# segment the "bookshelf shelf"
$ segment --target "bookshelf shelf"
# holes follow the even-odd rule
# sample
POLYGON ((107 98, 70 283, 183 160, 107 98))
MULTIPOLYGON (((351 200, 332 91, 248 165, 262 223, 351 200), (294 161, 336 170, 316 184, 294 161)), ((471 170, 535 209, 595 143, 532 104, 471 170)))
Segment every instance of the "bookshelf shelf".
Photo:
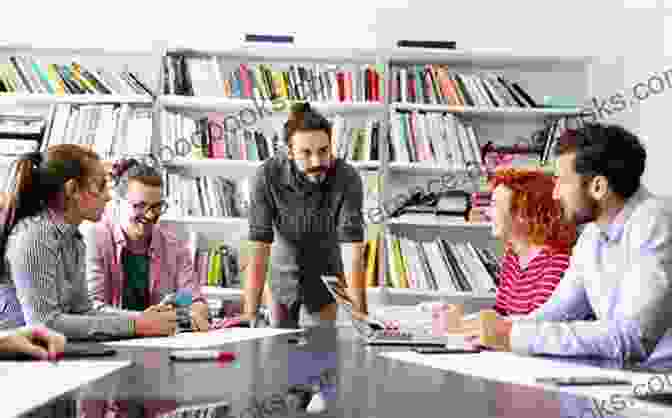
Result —
POLYGON ((428 227, 445 229, 476 230, 480 230, 489 231, 491 227, 491 223, 481 222, 470 222, 462 220, 457 220, 452 217, 437 215, 439 216, 419 214, 406 214, 396 218, 391 218, 387 221, 389 225, 412 227, 428 227))
POLYGON ((172 171, 176 171, 183 175, 191 177, 206 176, 221 176, 237 180, 243 179, 254 175, 257 169, 261 166, 262 162, 258 161, 239 160, 214 158, 200 159, 179 157, 168 163, 165 163, 166 168, 172 171))
MULTIPOLYGON (((206 97, 171 95, 162 95, 157 99, 161 106, 169 111, 189 113, 212 112, 234 113, 246 109, 251 109, 258 115, 262 112, 265 117, 270 112, 280 114, 287 114, 291 101, 287 101, 287 106, 277 101, 273 104, 269 101, 246 99, 219 97, 206 97), (282 108, 283 110, 272 110, 282 108)), ((325 114, 358 114, 379 113, 385 111, 385 104, 376 102, 311 102, 311 106, 325 114)))
POLYGON ((192 216, 177 217, 163 216, 160 221, 163 225, 164 223, 181 224, 188 224, 197 226, 212 227, 229 227, 233 226, 238 227, 247 227, 248 222, 247 218, 229 217, 192 216))
MULTIPOLYGON (((495 294, 476 294, 469 292, 456 292, 448 290, 440 290, 436 291, 430 290, 388 288, 385 290, 394 295, 426 296, 461 299, 479 299, 485 301, 495 301, 495 294)), ((202 286, 201 289, 205 296, 227 300, 238 300, 242 295, 244 290, 237 288, 226 288, 210 286, 202 286)), ((371 296, 377 295, 381 292, 381 288, 375 287, 371 287, 367 289, 367 294, 371 296)))
POLYGON ((152 97, 148 95, 115 95, 93 94, 62 95, 42 94, 0 94, 0 105, 14 105, 18 106, 27 105, 42 105, 65 104, 142 104, 151 105, 153 101, 152 97))
POLYGON ((454 106, 412 103, 398 103, 391 104, 394 110, 420 111, 428 112, 451 113, 464 116, 490 118, 496 117, 515 118, 539 118, 556 117, 579 116, 586 112, 580 108, 527 108, 505 107, 474 107, 454 106))
POLYGON ((461 170, 443 166, 437 163, 427 162, 390 162, 389 166, 391 173, 398 173, 406 175, 439 175, 447 173, 460 174, 466 174, 467 170, 461 170))
MULTIPOLYGON (((169 170, 178 172, 182 175, 191 177, 206 176, 221 176, 237 180, 246 178, 254 175, 263 162, 259 161, 238 160, 213 158, 201 159, 178 157, 172 161, 164 164, 169 170)), ((354 167, 361 170, 377 170, 380 166, 380 161, 347 161, 354 167)))
MULTIPOLYGON (((387 287, 386 290, 392 295, 426 296, 451 298, 462 299, 470 299, 495 300, 495 293, 482 294, 478 294, 471 292, 457 292, 450 290, 428 290, 404 288, 395 288, 387 287)), ((367 289, 368 294, 374 295, 382 292, 381 287, 372 287, 367 289)))
POLYGON ((518 54, 512 51, 496 50, 454 50, 419 48, 391 48, 381 51, 393 64, 423 64, 429 62, 440 64, 458 64, 473 67, 500 67, 513 66, 518 67, 523 65, 528 66, 568 66, 581 67, 591 62, 592 57, 586 56, 559 56, 524 54, 518 54))

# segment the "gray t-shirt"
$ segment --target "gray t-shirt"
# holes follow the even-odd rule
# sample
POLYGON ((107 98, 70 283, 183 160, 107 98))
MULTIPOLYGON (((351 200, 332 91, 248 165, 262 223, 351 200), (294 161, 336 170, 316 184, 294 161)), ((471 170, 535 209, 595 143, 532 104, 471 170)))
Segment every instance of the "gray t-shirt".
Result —
POLYGON ((300 298, 310 312, 315 312, 322 306, 333 301, 320 279, 320 275, 331 275, 343 273, 343 263, 339 243, 360 242, 364 240, 363 195, 363 185, 361 177, 356 169, 341 159, 337 159, 323 183, 311 183, 286 155, 280 154, 265 161, 256 173, 251 192, 249 219, 250 229, 249 240, 272 243, 271 258, 271 280, 277 284, 298 281, 300 298))

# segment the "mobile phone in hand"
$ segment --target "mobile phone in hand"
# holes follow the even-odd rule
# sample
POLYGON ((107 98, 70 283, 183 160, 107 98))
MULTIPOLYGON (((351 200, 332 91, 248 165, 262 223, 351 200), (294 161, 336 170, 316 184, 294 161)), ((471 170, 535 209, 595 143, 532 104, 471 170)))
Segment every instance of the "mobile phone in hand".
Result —
POLYGON ((478 353, 481 351, 479 348, 473 347, 424 347, 420 348, 415 348, 412 350, 420 354, 459 354, 478 353))

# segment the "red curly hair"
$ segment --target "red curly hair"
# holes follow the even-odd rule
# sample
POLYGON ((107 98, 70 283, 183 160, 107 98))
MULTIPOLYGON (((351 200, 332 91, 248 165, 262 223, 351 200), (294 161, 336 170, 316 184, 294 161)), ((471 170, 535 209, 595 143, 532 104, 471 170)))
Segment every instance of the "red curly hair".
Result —
POLYGON ((527 236, 532 244, 539 245, 546 245, 559 249, 570 249, 574 244, 577 238, 576 225, 569 223, 563 218, 560 203, 554 200, 552 195, 555 184, 555 180, 553 176, 537 170, 527 169, 506 168, 497 170, 488 180, 492 190, 501 184, 512 190, 511 207, 511 215, 514 221, 514 229, 527 236))

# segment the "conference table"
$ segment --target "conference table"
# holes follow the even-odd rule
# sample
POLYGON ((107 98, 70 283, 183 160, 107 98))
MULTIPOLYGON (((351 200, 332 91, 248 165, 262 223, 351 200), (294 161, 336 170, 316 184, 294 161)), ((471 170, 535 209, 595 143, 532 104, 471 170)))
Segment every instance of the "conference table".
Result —
MULTIPOLYGON (((378 355, 384 351, 407 351, 406 347, 368 346, 358 341, 353 328, 308 328, 303 334, 305 339, 297 343, 289 340, 300 334, 287 334, 223 345, 217 349, 237 353, 234 361, 174 362, 169 357, 170 349, 157 349, 117 347, 118 353, 109 361, 130 360, 132 365, 82 387, 32 411, 30 417, 70 417, 81 416, 107 418, 114 417, 207 416, 198 414, 166 415, 178 408, 222 402, 228 402, 228 410, 213 417, 340 417, 397 418, 443 417, 470 418, 505 417, 518 418, 535 417, 562 418, 672 416, 672 403, 657 403, 657 413, 629 407, 613 415, 605 415, 589 397, 535 387, 497 381, 389 359, 378 355), (318 384, 321 374, 326 410, 316 414, 292 411, 285 400, 288 389, 294 385, 318 384), (113 406, 126 411, 115 414, 108 411, 113 406)), ((2 388, 3 397, 11 393, 11 389, 2 388)), ((531 369, 520 373, 534 373, 531 369)))

